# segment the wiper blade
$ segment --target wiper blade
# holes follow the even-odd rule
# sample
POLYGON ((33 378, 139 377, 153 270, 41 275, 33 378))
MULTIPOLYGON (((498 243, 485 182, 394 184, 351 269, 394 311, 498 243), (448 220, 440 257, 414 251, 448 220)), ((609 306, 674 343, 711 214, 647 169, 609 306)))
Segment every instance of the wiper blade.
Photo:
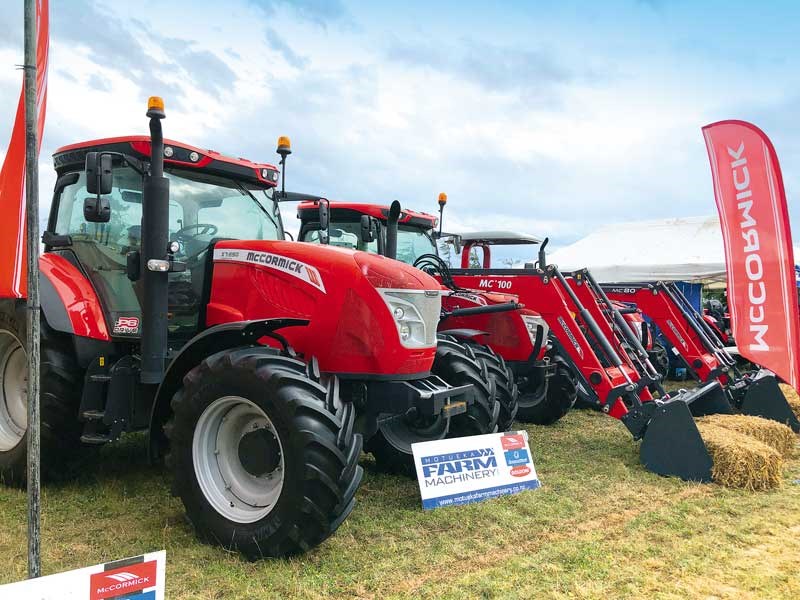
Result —
POLYGON ((239 181, 233 180, 235 184, 240 190, 242 192, 253 200, 259 208, 265 214, 275 227, 277 231, 282 230, 278 223, 275 219, 268 211, 258 200, 253 193, 242 185, 239 181))

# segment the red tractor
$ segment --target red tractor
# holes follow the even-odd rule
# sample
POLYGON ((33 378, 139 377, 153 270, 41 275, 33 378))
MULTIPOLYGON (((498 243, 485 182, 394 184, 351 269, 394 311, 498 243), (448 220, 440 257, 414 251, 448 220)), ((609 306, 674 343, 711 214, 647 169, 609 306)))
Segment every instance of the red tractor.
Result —
MULTIPOLYGON (((332 534, 351 512, 363 470, 358 464, 363 438, 379 463, 408 462, 411 442, 445 437, 453 416, 465 413, 473 398, 471 385, 453 386, 430 374, 436 353, 436 332, 441 306, 439 283, 416 268, 373 254, 285 241, 277 199, 278 168, 162 139, 163 102, 153 97, 149 103, 150 136, 131 136, 83 142, 60 148, 54 156, 57 179, 41 260, 41 402, 43 470, 55 474, 82 444, 97 445, 115 441, 126 431, 148 431, 150 458, 166 457, 173 485, 200 537, 254 557, 295 555, 315 546, 332 534)), ((24 302, 0 302, 0 473, 4 482, 23 484, 26 471, 26 408, 24 302)), ((278 140, 282 162, 291 151, 287 138, 278 140)))
MULTIPOLYGON (((488 291, 459 286, 453 283, 447 264, 440 259, 436 241, 441 234, 436 232, 437 216, 400 208, 397 202, 390 206, 345 202, 332 202, 320 197, 312 199, 307 195, 293 194, 290 199, 304 199, 298 206, 298 216, 301 222, 298 240, 369 251, 390 256, 435 275, 442 284, 443 306, 439 329, 441 342, 439 352, 443 353, 457 340, 466 345, 487 368, 490 378, 496 386, 501 407, 499 427, 504 431, 510 427, 515 414, 520 421, 545 424, 557 421, 573 406, 576 396, 576 385, 570 369, 563 358, 555 353, 549 340, 547 323, 529 306, 520 305, 516 296, 500 290, 488 291), (317 217, 320 205, 329 207, 329 228, 321 228, 317 217)), ((447 201, 442 194, 440 204, 447 201)))

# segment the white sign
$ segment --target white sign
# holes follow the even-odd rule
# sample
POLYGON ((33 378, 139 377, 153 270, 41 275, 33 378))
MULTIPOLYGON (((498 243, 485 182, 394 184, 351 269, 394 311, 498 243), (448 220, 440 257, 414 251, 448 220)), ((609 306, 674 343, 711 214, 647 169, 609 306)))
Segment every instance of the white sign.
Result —
POLYGON ((528 443, 527 431, 517 431, 414 443, 412 448, 423 508, 427 510, 444 506, 466 504, 500 496, 538 488, 540 484, 534 466, 528 443))
POLYGON ((127 600, 165 600, 165 550, 140 556, 48 576, 0 586, 0 600, 110 600, 123 597, 127 600))

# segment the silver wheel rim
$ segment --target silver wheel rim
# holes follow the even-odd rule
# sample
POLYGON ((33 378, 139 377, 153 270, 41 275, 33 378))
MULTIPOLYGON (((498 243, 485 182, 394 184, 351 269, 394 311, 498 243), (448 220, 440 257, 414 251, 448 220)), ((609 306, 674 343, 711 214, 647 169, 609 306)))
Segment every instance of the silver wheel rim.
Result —
POLYGON ((22 439, 27 428, 27 354, 21 341, 13 334, 6 330, 0 330, 0 451, 6 452, 14 448, 22 439))
POLYGON ((213 401, 201 414, 194 431, 192 450, 195 475, 204 497, 215 510, 228 520, 239 523, 253 523, 267 516, 273 509, 281 494, 284 480, 284 456, 280 438, 272 422, 258 406, 249 400, 238 396, 226 396, 213 401), (258 452, 246 452, 254 447, 258 452), (244 464, 241 457, 244 451, 245 457, 244 464))

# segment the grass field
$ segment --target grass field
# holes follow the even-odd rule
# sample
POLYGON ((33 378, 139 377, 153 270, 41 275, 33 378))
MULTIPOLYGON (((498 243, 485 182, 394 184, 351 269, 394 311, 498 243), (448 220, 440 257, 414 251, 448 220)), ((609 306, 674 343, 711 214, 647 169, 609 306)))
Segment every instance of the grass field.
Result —
MULTIPOLYGON (((145 466, 143 442, 138 436, 104 450, 77 483, 45 488, 43 503, 43 568, 46 574, 163 548, 167 549, 168 598, 540 598, 800 598, 800 461, 797 457, 788 464, 783 488, 771 492, 752 493, 661 478, 642 470, 635 446, 621 423, 596 413, 574 411, 554 427, 528 427, 536 466, 543 484, 540 490, 468 506, 422 512, 415 482, 405 478, 378 474, 365 456, 366 473, 354 513, 330 540, 301 559, 248 563, 235 554, 197 543, 184 518, 181 503, 170 496, 167 475, 145 466)), ((26 572, 26 500, 23 492, 0 488, 0 583, 23 579, 26 572)))

